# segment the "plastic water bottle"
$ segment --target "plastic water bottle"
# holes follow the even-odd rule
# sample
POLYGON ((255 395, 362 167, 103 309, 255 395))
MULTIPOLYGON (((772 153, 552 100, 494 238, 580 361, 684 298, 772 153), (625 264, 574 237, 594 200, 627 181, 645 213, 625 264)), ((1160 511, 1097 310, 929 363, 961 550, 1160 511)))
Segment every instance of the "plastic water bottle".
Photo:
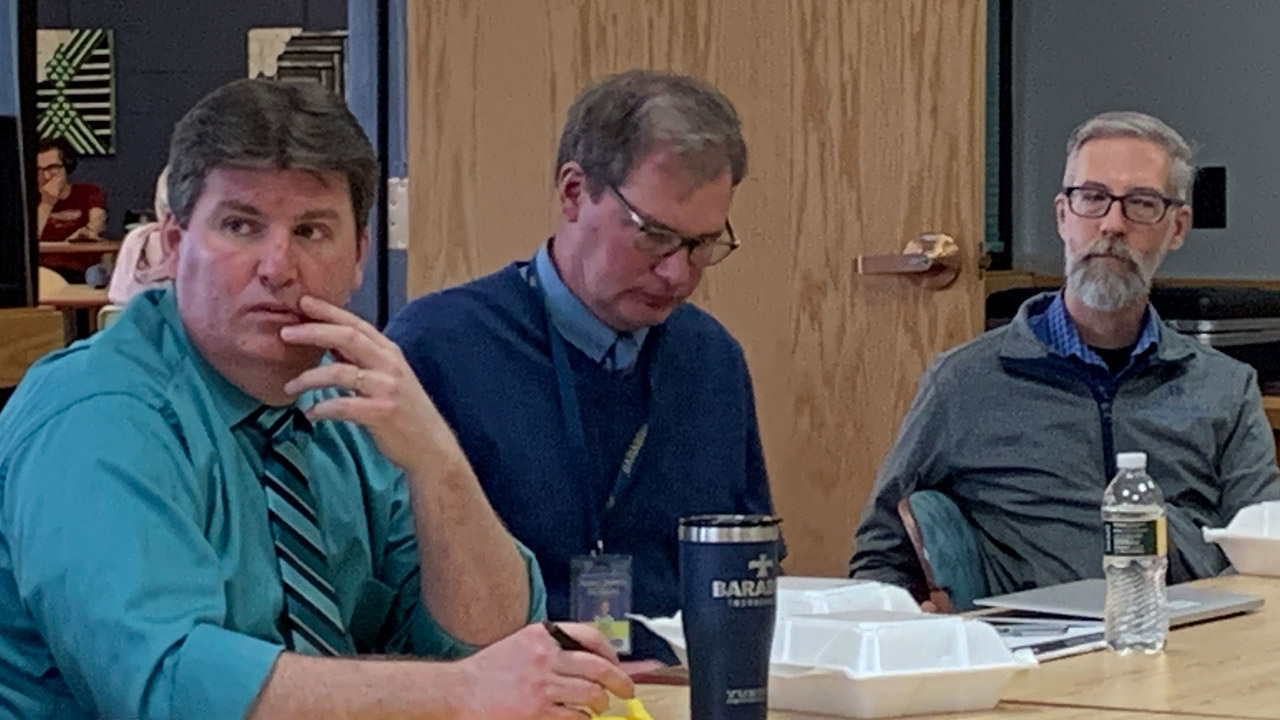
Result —
POLYGON ((1167 534, 1163 493, 1146 471, 1147 455, 1141 451, 1117 454, 1117 474, 1104 491, 1102 505, 1105 545, 1103 562, 1106 579, 1105 640, 1110 649, 1123 653, 1135 652, 1158 653, 1164 649, 1169 626, 1166 602, 1167 534))

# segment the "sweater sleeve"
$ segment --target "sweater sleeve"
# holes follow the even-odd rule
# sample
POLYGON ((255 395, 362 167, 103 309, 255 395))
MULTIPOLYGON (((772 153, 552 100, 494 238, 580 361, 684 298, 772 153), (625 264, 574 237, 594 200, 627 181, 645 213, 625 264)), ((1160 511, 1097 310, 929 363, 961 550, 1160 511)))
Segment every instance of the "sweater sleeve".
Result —
POLYGON ((902 423, 895 443, 881 466, 870 498, 864 509, 854 542, 854 551, 850 563, 850 576, 889 583, 910 589, 919 599, 927 594, 923 571, 897 509, 899 502, 916 490, 936 486, 942 481, 938 450, 948 426, 943 393, 938 386, 938 369, 936 365, 924 373, 914 401, 902 423))
MULTIPOLYGON (((746 514, 774 515, 775 511, 759 432, 752 381, 744 363, 744 391, 745 397, 743 425, 745 429, 745 465, 746 471, 744 495, 741 502, 741 511, 746 514)), ((784 539, 779 550, 780 559, 786 557, 787 551, 784 539)))

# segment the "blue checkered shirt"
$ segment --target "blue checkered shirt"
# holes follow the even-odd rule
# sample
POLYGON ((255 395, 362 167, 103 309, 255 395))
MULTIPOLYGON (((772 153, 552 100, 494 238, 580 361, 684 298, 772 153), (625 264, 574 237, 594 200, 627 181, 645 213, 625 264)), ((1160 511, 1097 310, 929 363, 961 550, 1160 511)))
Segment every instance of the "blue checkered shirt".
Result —
MULTIPOLYGON (((1047 344, 1054 353, 1067 357, 1074 357, 1089 365, 1098 367, 1110 374, 1110 369, 1101 356, 1081 340, 1074 322, 1068 313, 1060 291, 1041 315, 1030 319, 1031 325, 1038 337, 1047 344)), ((1149 305, 1143 317, 1142 329, 1130 356, 1130 364, 1144 352, 1158 345, 1160 337, 1160 328, 1149 305)))

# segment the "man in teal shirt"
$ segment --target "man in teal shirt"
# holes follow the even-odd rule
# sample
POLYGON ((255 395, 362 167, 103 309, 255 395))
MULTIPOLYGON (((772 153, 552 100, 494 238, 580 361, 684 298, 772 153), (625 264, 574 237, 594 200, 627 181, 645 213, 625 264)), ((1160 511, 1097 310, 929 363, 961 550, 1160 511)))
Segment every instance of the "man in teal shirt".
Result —
POLYGON ((170 151, 170 213, 161 230, 174 285, 138 296, 112 328, 33 366, 0 418, 0 717, 114 718, 581 717, 577 708, 604 710, 606 688, 628 697, 632 688, 602 636, 585 625, 566 628, 593 652, 564 652, 540 625, 545 593, 535 561, 498 521, 450 430, 392 342, 342 308, 359 283, 369 235, 359 224, 376 195, 377 163, 367 139, 341 102, 316 87, 253 80, 233 82, 200 101, 176 127, 170 151), (394 661, 355 657, 375 654, 467 659, 457 662, 394 661))

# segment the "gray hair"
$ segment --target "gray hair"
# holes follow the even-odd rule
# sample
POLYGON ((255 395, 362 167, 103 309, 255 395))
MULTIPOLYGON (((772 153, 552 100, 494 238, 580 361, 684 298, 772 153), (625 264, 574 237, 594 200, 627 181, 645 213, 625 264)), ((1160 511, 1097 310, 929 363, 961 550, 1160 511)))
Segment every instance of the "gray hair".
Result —
POLYGON ((607 185, 622 186, 637 165, 656 151, 671 151, 697 183, 709 182, 728 170, 734 187, 742 181, 747 168, 747 151, 738 115, 731 101, 707 82, 684 75, 646 70, 633 70, 607 77, 583 90, 570 106, 560 140, 554 174, 568 162, 578 162, 587 177, 587 191, 596 200, 607 185))
POLYGON ((1091 140, 1107 138, 1130 137, 1148 141, 1162 148, 1171 160, 1165 191, 1178 200, 1189 201, 1192 188, 1194 169, 1191 164, 1192 150, 1179 133, 1158 118, 1135 111, 1116 111, 1099 114, 1085 121, 1072 132, 1067 143, 1067 158, 1063 182, 1064 186, 1072 184, 1071 173, 1080 148, 1091 140))
POLYGON ((186 228, 210 172, 219 167, 254 169, 297 169, 313 173, 338 172, 347 178, 356 225, 363 225, 377 193, 379 165, 371 143, 343 101, 317 84, 279 82, 263 79, 244 79, 226 84, 201 99, 175 126, 169 154, 168 200, 178 224, 186 228))

